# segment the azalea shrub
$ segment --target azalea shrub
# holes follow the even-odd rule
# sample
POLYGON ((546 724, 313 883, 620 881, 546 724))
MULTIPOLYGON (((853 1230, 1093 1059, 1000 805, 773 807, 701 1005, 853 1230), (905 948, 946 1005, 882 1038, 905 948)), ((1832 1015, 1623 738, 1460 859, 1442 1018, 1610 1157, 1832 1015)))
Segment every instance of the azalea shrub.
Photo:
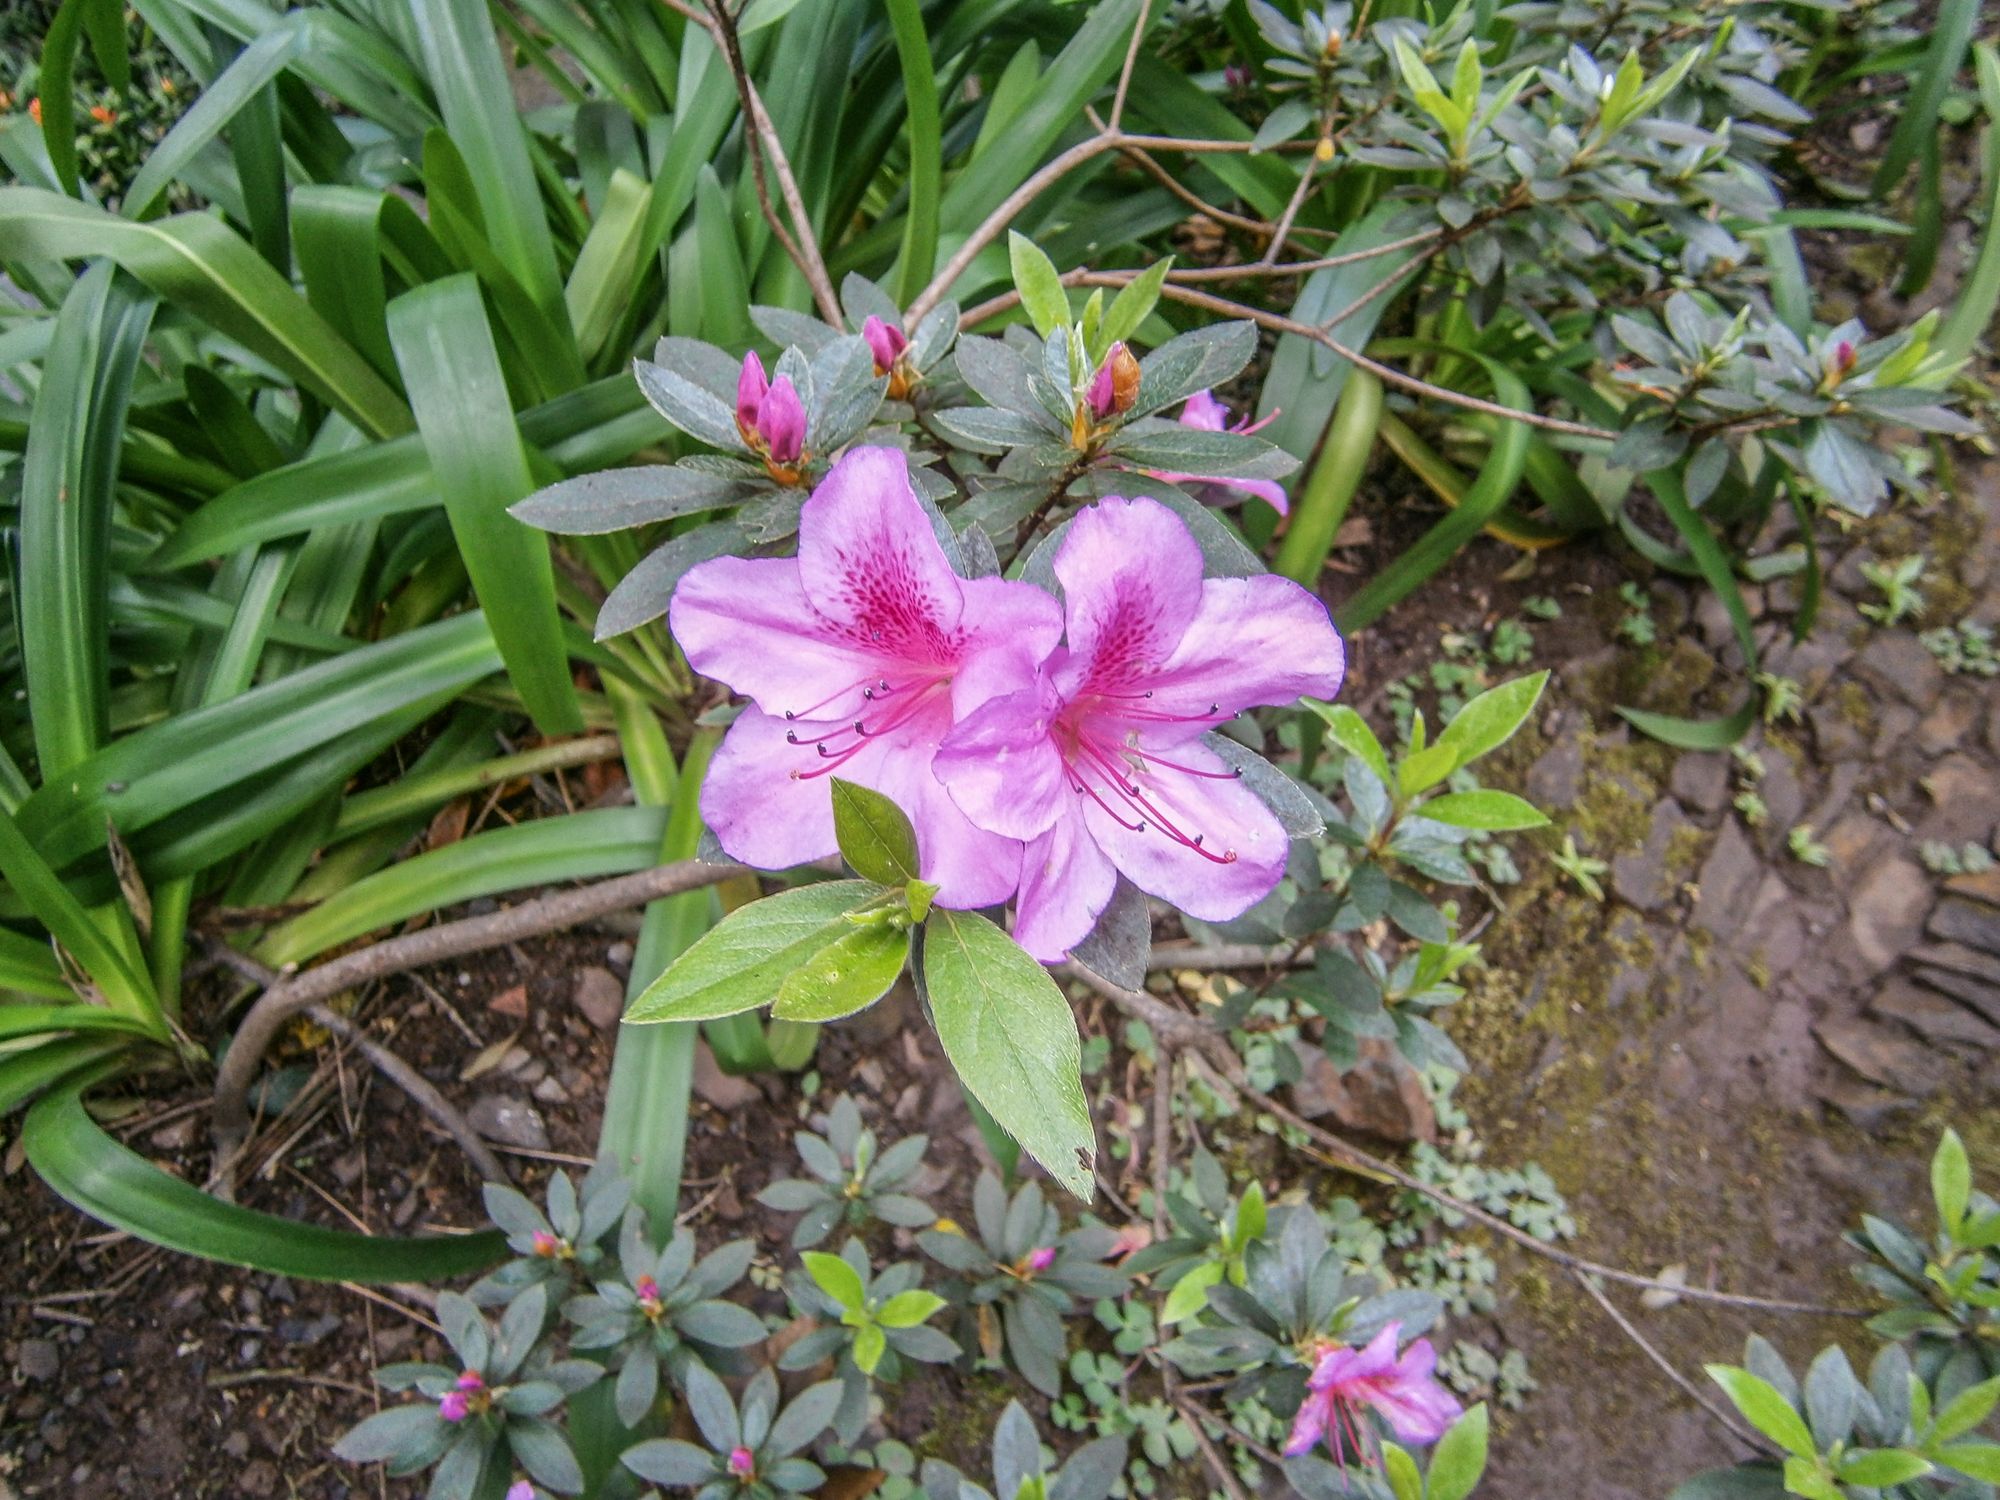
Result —
POLYGON ((1269 571, 1219 506, 1270 495, 1295 462, 1250 431, 1233 430, 1213 392, 1246 366, 1257 344, 1247 322, 1209 324, 1137 354, 1131 341, 1155 314, 1162 278, 1145 277, 1071 321, 1040 252, 1016 240, 1016 275, 1047 331, 960 338, 948 306, 903 335, 901 315, 875 286, 850 276, 845 330, 758 308, 766 333, 794 338, 775 362, 669 338, 636 377, 661 414, 715 452, 558 483, 515 507, 531 523, 567 532, 674 523, 603 605, 598 630, 615 634, 662 615, 691 667, 742 701, 707 714, 728 726, 702 784, 700 809, 717 853, 784 876, 788 888, 729 915, 633 1000, 628 1024, 719 1020, 767 1005, 777 1022, 833 1021, 877 1001, 908 967, 952 1066, 985 1113, 1078 1197, 1090 1196, 1096 1137, 1080 1083, 1081 1045, 1068 1002, 1044 966, 1073 961, 1125 987, 1143 977, 1157 901, 1192 932, 1304 943, 1388 918, 1415 946, 1400 960, 1332 943, 1297 992, 1328 1015, 1329 1051, 1350 1061, 1361 1036, 1394 1036, 1413 1059, 1464 1061, 1424 1011, 1455 999, 1453 925, 1406 877, 1470 881, 1466 841, 1546 821, 1519 797, 1476 787, 1465 766, 1508 738, 1533 708, 1542 680, 1530 677, 1473 701, 1429 744, 1421 722, 1397 768, 1359 717, 1336 705, 1346 651, 1321 599, 1269 571), (1277 745, 1255 713, 1303 703, 1313 706, 1312 732, 1277 745), (1310 778, 1329 765, 1354 809, 1343 815, 1310 778), (842 859, 855 878, 823 878, 842 859))

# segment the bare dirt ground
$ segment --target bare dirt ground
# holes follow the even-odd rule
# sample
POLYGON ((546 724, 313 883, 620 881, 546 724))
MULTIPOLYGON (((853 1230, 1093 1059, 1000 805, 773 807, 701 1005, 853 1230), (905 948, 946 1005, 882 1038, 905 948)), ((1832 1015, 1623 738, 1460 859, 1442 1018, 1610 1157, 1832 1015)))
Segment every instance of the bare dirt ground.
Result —
MULTIPOLYGON (((1944 879, 1924 867, 1922 841, 1991 843, 2000 813, 2000 684, 1944 671, 1916 637, 1918 626, 2000 618, 2000 473, 1985 469, 1915 522, 1903 511, 1825 538, 1830 587, 1819 626, 1802 646, 1789 642, 1795 585, 1782 580, 1752 592, 1764 667, 1800 683, 1801 713, 1752 735, 1758 770, 1722 754, 1676 754, 1631 733, 1612 705, 1715 712, 1746 691, 1727 625, 1712 599, 1664 577, 1648 584, 1655 645, 1618 640, 1627 565, 1593 543, 1544 554, 1531 575, 1498 582, 1514 554, 1481 541, 1426 591, 1357 641, 1349 702, 1386 724, 1388 685, 1427 666, 1453 639, 1483 641, 1531 595, 1558 600, 1562 617, 1533 623, 1532 666, 1555 672, 1543 710, 1501 774, 1551 810, 1557 827, 1518 850, 1523 883, 1501 889, 1484 972, 1451 1025, 1475 1065, 1461 1096, 1493 1166, 1540 1161, 1570 1199, 1586 1254, 1648 1272, 1679 1263, 1696 1283, 1842 1304, 1855 1301, 1836 1236, 1863 1209, 1900 1217, 1921 1207, 1924 1157, 1947 1116, 1965 1133, 1985 1181, 2000 1175, 1992 1060, 2000 1035, 2000 892, 1993 875, 1944 879), (1861 561, 1927 549, 1926 616, 1891 629, 1863 618, 1861 561), (1564 834, 1610 865, 1602 904, 1568 883, 1548 858, 1564 834), (1823 869, 1793 857, 1788 834, 1802 824, 1829 850, 1823 869)), ((336 1496, 419 1492, 330 1461, 333 1438, 374 1406, 372 1367, 436 1352, 420 1289, 314 1286, 173 1257, 102 1232, 51 1198, 23 1165, 11 1121, 0 1154, 0 1496, 336 1496)), ((410 975, 359 999, 357 1012, 482 1125, 527 1186, 591 1150, 630 940, 613 927, 410 975)), ((1500 1425, 1487 1495, 1525 1500, 1561 1472, 1599 1500, 1660 1496, 1690 1471, 1734 1456, 1722 1435, 1549 1263, 1502 1254, 1503 1299, 1479 1333, 1529 1354, 1540 1389, 1500 1425)), ((456 1149, 360 1062, 306 1033, 290 1060, 309 1082, 265 1136, 269 1151, 245 1199, 301 1218, 401 1231, 476 1223, 475 1186, 456 1149)), ((928 1031, 904 1002, 827 1031, 816 1064, 821 1092, 852 1091, 879 1129, 932 1133, 928 1191, 943 1213, 961 1210, 977 1167, 976 1138, 928 1031)), ((809 1107, 796 1078, 730 1080, 708 1070, 698 1083, 685 1209, 705 1244, 753 1234, 768 1266, 782 1264, 790 1222, 751 1201, 767 1180, 791 1171, 790 1132, 809 1107)), ((1688 1304, 1652 1313, 1619 1303, 1685 1369, 1735 1355, 1753 1329, 1800 1357, 1831 1336, 1862 1346, 1846 1320, 1771 1321, 1688 1304)), ((197 1181, 208 1167, 198 1091, 165 1078, 115 1122, 133 1147, 197 1181)), ((994 1393, 933 1378, 905 1390, 889 1425, 919 1448, 963 1443, 994 1393)), ((1337 597, 1431 517, 1422 501, 1400 501, 1371 514, 1376 537, 1342 551, 1326 592, 1337 597)), ((1145 1088, 1121 1049, 1100 1118, 1115 1175, 1123 1116, 1115 1095, 1145 1088)), ((1329 1194, 1361 1188, 1274 1162, 1273 1180, 1329 1194)), ((1114 1019, 1085 1012, 1086 1030, 1118 1035, 1114 1019)))

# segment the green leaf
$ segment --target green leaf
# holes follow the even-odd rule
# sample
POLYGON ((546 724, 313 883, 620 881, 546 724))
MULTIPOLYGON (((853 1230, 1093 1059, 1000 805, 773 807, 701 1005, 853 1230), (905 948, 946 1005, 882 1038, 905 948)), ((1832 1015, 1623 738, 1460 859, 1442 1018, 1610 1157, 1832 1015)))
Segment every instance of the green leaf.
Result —
POLYGON ((462 558, 511 679, 544 735, 578 732, 583 726, 564 648, 547 537, 507 514, 507 508, 535 490, 477 282, 467 273, 412 290, 388 307, 388 331, 462 558))
POLYGON ((141 225, 37 187, 0 187, 0 262, 109 257, 183 314, 202 320, 285 372, 375 437, 391 436, 411 429, 411 416, 394 389, 248 244, 208 213, 189 213, 141 225))
POLYGON ((1464 1500, 1472 1491, 1485 1469, 1488 1441, 1488 1409, 1483 1402, 1463 1414, 1440 1439, 1431 1460, 1428 1478, 1427 1500, 1464 1500))
POLYGON ((629 1006, 625 1018, 628 1023, 704 1020, 737 1014, 771 1002, 792 972, 813 955, 855 931, 847 916, 881 899, 880 888, 866 881, 822 882, 773 895, 741 907, 692 945, 629 1006))
POLYGON ((861 1309, 866 1303, 866 1291, 858 1272, 840 1256, 819 1251, 806 1251, 801 1254, 802 1264, 816 1284, 842 1308, 852 1311, 861 1309))
POLYGON ((1014 284, 1020 295, 1023 309, 1027 312, 1038 334, 1044 339, 1070 320, 1067 294, 1054 265, 1047 255, 1026 236, 1010 229, 1008 240, 1009 256, 1014 284))
POLYGON ((1933 1464, 1914 1453, 1896 1449, 1854 1450, 1837 1465, 1837 1473, 1842 1484, 1870 1488, 1885 1488, 1912 1480, 1933 1472, 1933 1464))
POLYGON ((886 1328, 899 1329, 913 1327, 924 1322, 946 1305, 945 1300, 934 1293, 918 1288, 914 1288, 889 1298, 875 1313, 876 1321, 886 1328))
POLYGON ((1485 831, 1514 831, 1547 826, 1549 819, 1523 799, 1510 793, 1486 790, 1462 793, 1447 793, 1424 803, 1417 810, 1422 816, 1455 826, 1485 831))
POLYGON ((1642 732, 1668 745, 1691 750, 1723 750, 1739 742, 1756 721, 1757 704, 1754 696, 1730 714, 1716 719, 1699 720, 1618 706, 1616 712, 1642 732))
POLYGON ((1209 1289, 1221 1281, 1225 1268, 1219 1261, 1207 1261, 1193 1268, 1178 1280, 1169 1293, 1158 1317, 1161 1327, 1171 1326, 1206 1309, 1209 1289))
POLYGON ((219 1200, 151 1165, 98 1127, 83 1106, 81 1082, 49 1093, 31 1107, 23 1123, 22 1142, 36 1172, 52 1190, 92 1218, 152 1243, 216 1261, 311 1280, 364 1282, 444 1281, 476 1273, 495 1264, 508 1253, 500 1232, 421 1238, 376 1237, 296 1222, 219 1200))
POLYGON ((1423 1500, 1423 1475, 1412 1455, 1394 1443, 1382 1444, 1384 1471, 1396 1500, 1423 1500))
POLYGON ((1793 1455, 1810 1461, 1818 1451, 1806 1424, 1790 1403, 1769 1383, 1743 1369, 1716 1364, 1705 1366, 1706 1371, 1725 1391, 1746 1419, 1761 1432, 1793 1455))
POLYGON ((1974 1429, 1982 1423, 2000 1401, 2000 1377, 1996 1377, 1959 1391, 1936 1415, 1934 1437, 1935 1441, 1948 1441, 1974 1429))
POLYGON ((62 306, 34 402, 20 474, 18 623, 27 708, 44 782, 63 780, 108 738, 110 690, 108 560, 120 447, 135 375, 155 310, 156 298, 111 266, 100 262, 76 282, 62 306))
POLYGON ((1169 256, 1152 264, 1121 288, 1111 304, 1091 344, 1092 359, 1101 359, 1112 344, 1130 339, 1157 305, 1168 273, 1174 260, 1169 256))
POLYGON ((923 965, 926 990, 943 1050, 969 1092, 1055 1179, 1083 1201, 1092 1197, 1095 1138, 1081 1083, 1081 1046, 1070 1004, 1044 969, 990 921, 976 914, 939 909, 927 923, 923 965))
POLYGON ((836 777, 831 782, 836 836, 841 853, 851 867, 864 878, 885 886, 901 886, 920 876, 919 855, 915 832, 910 820, 894 802, 883 794, 836 777))
POLYGON ((1938 6, 1929 31, 1930 43, 1908 93, 1898 103, 1895 127, 1871 183, 1871 196, 1882 202, 1896 188, 1925 142, 1935 140, 1941 126, 1937 112, 1959 73, 1968 45, 1978 25, 1981 6, 1978 0, 1946 0, 1938 6))
POLYGON ((17 820, 0 813, 0 876, 115 1010, 141 1022, 163 1040, 168 1032, 149 978, 127 956, 136 951, 136 936, 126 924, 127 943, 114 942, 61 882, 18 826, 17 820))
POLYGON ((1468 701, 1439 735, 1438 745, 1452 745, 1458 752, 1457 766, 1464 766, 1508 741, 1533 711, 1550 675, 1545 671, 1504 683, 1468 701))
POLYGON ((1387 756, 1376 735, 1355 710, 1344 705, 1330 705, 1306 698, 1302 704, 1325 721, 1330 735, 1342 749, 1362 759, 1374 772, 1379 781, 1386 787, 1391 778, 1387 756))
POLYGON ((1974 1479, 2000 1483, 2000 1443, 1981 1441, 1953 1444, 1938 1449, 1935 1455, 1939 1462, 1974 1479))
POLYGON ((845 935, 810 955, 780 984, 771 1010, 774 1020, 822 1023, 848 1016, 879 1000, 899 978, 910 951, 909 930, 885 923, 850 929, 845 935))
POLYGON ((1930 1176, 1935 1202, 1941 1222, 1947 1231, 1955 1233, 1963 1224, 1969 1200, 1971 1184, 1969 1159, 1962 1141, 1955 1130, 1946 1127, 1930 1164, 1930 1176))
POLYGON ((937 69, 926 33, 919 0, 886 0, 904 85, 910 152, 908 178, 910 199, 897 266, 896 301, 907 306, 933 275, 939 232, 939 210, 942 191, 942 142, 937 69))
POLYGON ((857 1367, 866 1375, 873 1375, 887 1349, 886 1336, 880 1326, 872 1322, 865 1325, 857 1332, 852 1349, 852 1356, 857 1367))
POLYGON ((1459 763, 1457 747, 1443 743, 1438 743, 1417 750, 1405 757, 1398 768, 1397 785, 1402 798, 1407 799, 1427 790, 1449 776, 1459 763))

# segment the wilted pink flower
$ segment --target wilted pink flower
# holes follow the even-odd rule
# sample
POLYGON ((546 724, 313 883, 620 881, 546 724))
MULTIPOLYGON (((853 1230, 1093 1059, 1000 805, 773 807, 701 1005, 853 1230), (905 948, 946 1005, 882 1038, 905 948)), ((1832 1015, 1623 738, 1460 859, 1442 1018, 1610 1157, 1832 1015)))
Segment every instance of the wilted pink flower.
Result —
POLYGON ((1283 874, 1290 841, 1275 815, 1200 738, 1253 705, 1290 703, 1303 693, 1331 698, 1344 675, 1344 648, 1319 599, 1277 576, 1203 580, 1201 552, 1182 520, 1155 500, 1108 498, 1076 516, 1053 561, 1065 598, 1067 641, 1030 683, 994 693, 952 731, 936 760, 937 773, 973 823, 1025 842, 1014 936, 1034 957, 1054 962, 1090 932, 1122 873, 1135 885, 1203 921, 1235 918, 1270 892, 1283 874))
POLYGON ((804 476, 798 465, 803 453, 807 425, 803 405, 790 378, 782 374, 768 382, 761 361, 754 351, 746 354, 739 376, 736 413, 737 432, 747 447, 764 460, 768 472, 783 483, 797 483, 804 476))
POLYGON ((1137 398, 1141 370, 1137 361, 1122 341, 1112 344, 1095 372, 1087 389, 1085 404, 1091 421, 1102 423, 1131 409, 1137 398))
POLYGON ((467 1371, 458 1376, 454 1389, 445 1393, 439 1400, 439 1415, 446 1421, 455 1423, 465 1420, 476 1408, 484 1408, 485 1383, 477 1372, 467 1371))
POLYGON ((1025 1270, 1030 1274, 1039 1274, 1048 1270, 1054 1263, 1057 1257, 1057 1249, 1051 1245, 1032 1249, 1025 1258, 1025 1270))
POLYGON ((731 856, 762 868, 787 868, 837 852, 828 777, 836 775, 890 796, 915 823, 925 879, 938 885, 945 906, 972 909, 1002 902, 1013 892, 1021 860, 1018 841, 974 826, 932 774, 932 759, 961 706, 991 696, 990 681, 1018 682, 1055 647, 1061 632, 1060 606, 1039 588, 998 579, 963 580, 954 574, 909 481, 905 456, 894 448, 864 447, 847 454, 803 506, 796 559, 716 559, 688 572, 672 601, 670 623, 693 668, 754 700, 732 726, 703 783, 701 813, 731 856))
POLYGON ((755 1471, 754 1453, 748 1448, 740 1445, 732 1449, 726 1460, 727 1472, 740 1479, 748 1479, 754 1477, 755 1471))
MULTIPOLYGON (((1162 471, 1148 471, 1154 477, 1175 485, 1210 486, 1265 500, 1282 516, 1288 515, 1288 500, 1284 489, 1274 481, 1254 478, 1217 478, 1162 471)), ((1276 413, 1253 423, 1246 418, 1229 426, 1227 408, 1207 390, 1196 393, 1187 400, 1179 417, 1180 424, 1191 429, 1215 432, 1253 433, 1276 418, 1276 413)))
POLYGON ((1303 1455, 1323 1439, 1336 1454, 1344 1440, 1362 1460, 1373 1462, 1374 1444, 1364 1439, 1359 1414, 1364 1408, 1376 1412, 1400 1441, 1424 1445, 1436 1441, 1461 1413, 1461 1405, 1435 1378, 1436 1353, 1427 1339, 1416 1339, 1398 1356, 1399 1323, 1389 1323, 1360 1351, 1338 1343, 1323 1346, 1308 1382, 1309 1392, 1295 1419, 1284 1453, 1288 1457, 1303 1455))

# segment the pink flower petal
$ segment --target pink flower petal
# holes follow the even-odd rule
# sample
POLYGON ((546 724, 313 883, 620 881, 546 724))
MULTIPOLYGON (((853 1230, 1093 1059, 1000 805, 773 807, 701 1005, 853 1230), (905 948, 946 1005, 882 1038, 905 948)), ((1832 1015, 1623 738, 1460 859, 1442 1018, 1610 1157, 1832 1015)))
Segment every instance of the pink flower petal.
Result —
POLYGON ((1221 432, 1227 429, 1228 421, 1227 409, 1210 391, 1202 390, 1189 397, 1183 407, 1178 419, 1181 425, 1201 431, 1221 432))
POLYGON ((761 359, 754 351, 745 354, 739 377, 736 407, 736 416, 739 432, 747 435, 757 430, 759 411, 769 386, 761 359))
POLYGON ((794 464, 802 455, 807 426, 805 410, 795 387, 788 376, 780 375, 774 380, 759 406, 757 426, 768 448, 768 456, 775 464, 794 464))
POLYGON ((1044 682, 991 700, 969 713, 949 732, 933 767, 956 803, 977 825, 1013 838, 1030 839, 1043 833, 1074 804, 1060 755, 1048 732, 1058 706, 1044 682))
POLYGON ((1202 557, 1189 529, 1174 513, 1153 499, 1107 498, 1079 513, 1070 524, 1052 564, 1064 591, 1071 662, 1090 680, 1114 683, 1166 660, 1194 618, 1201 600, 1202 557))
POLYGON ((669 626, 694 670, 756 701, 768 714, 851 718, 866 705, 859 691, 880 676, 881 658, 815 610, 805 595, 795 559, 749 559, 725 557, 697 565, 682 579, 670 604, 669 626))
POLYGON ((801 583, 814 608, 858 647, 910 661, 946 665, 956 659, 958 630, 963 612, 963 584, 952 571, 910 483, 906 458, 898 449, 865 447, 852 450, 835 465, 805 504, 801 516, 798 564, 801 583))
POLYGON ((1023 855, 1013 938, 1037 960, 1047 963, 1059 962, 1088 935, 1112 897, 1118 871, 1089 834, 1072 801, 1071 807, 1049 830, 1027 845, 1023 855))
POLYGON ((1285 1457, 1297 1457, 1307 1453, 1327 1436, 1331 1411, 1331 1399, 1316 1392, 1308 1394, 1296 1414, 1283 1453, 1285 1457))
MULTIPOLYGON (((1095 842, 1133 884, 1201 920, 1220 921, 1237 917, 1271 892, 1282 878, 1289 853, 1289 837, 1266 805, 1237 779, 1218 755, 1198 743, 1182 742, 1160 752, 1171 767, 1147 761, 1143 770, 1126 772, 1137 793, 1122 802, 1110 791, 1100 791, 1105 802, 1083 801, 1083 818, 1095 842), (1127 823, 1144 823, 1142 832, 1127 823), (1188 845, 1198 837, 1200 849, 1188 845)), ((1101 775, 1090 778, 1102 789, 1107 779, 1101 775)))
MULTIPOLYGON (((812 743, 794 744, 785 737, 804 728, 799 738, 807 740, 813 726, 796 726, 751 706, 730 727, 703 780, 700 799, 702 816, 732 858, 762 869, 786 869, 837 853, 830 789, 826 778, 800 779, 792 773, 816 768, 812 743)), ((882 749, 872 745, 839 771, 846 778, 867 785, 882 749)), ((823 733, 841 726, 823 722, 818 727, 823 733)))
POLYGON ((1289 704, 1302 695, 1332 698, 1344 676, 1345 650, 1322 602, 1297 584, 1272 574, 1251 578, 1208 579, 1201 586, 1199 606, 1181 638, 1146 683, 1154 694, 1149 706, 1162 713, 1198 715, 1215 703, 1226 717, 1252 706, 1289 704))

